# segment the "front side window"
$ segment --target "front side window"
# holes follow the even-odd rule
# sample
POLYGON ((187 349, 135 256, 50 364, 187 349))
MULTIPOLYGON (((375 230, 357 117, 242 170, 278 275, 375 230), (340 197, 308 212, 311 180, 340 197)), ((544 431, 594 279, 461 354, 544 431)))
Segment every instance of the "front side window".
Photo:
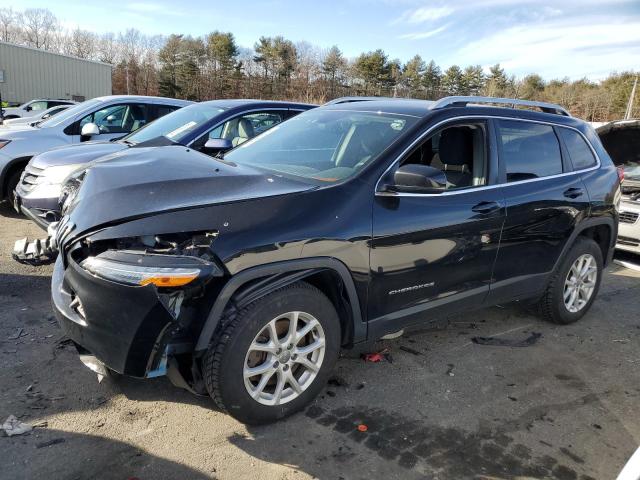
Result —
POLYGON ((264 112, 257 112, 245 114, 231 119, 213 129, 206 135, 206 139, 216 139, 220 138, 230 140, 234 147, 239 145, 280 123, 284 120, 285 111, 266 111, 264 112))
POLYGON ((512 182, 549 176, 563 173, 560 145, 552 126, 537 123, 505 120, 498 120, 498 135, 501 145, 501 158, 505 168, 507 182, 512 182))
POLYGON ((333 183, 351 177, 373 160, 396 140, 406 133, 418 119, 414 117, 374 112, 343 111, 318 109, 308 111, 297 116, 240 145, 225 156, 225 160, 232 162, 306 178, 317 184, 333 183))
POLYGON ((38 125, 39 127, 44 128, 54 127, 68 121, 70 121, 86 112, 91 108, 96 108, 102 101, 93 99, 80 104, 70 106, 65 111, 54 117, 50 118, 38 125))
POLYGON ((148 106, 144 104, 127 104, 123 105, 113 105, 94 112, 81 119, 80 124, 80 130, 86 123, 93 123, 97 125, 101 133, 111 134, 116 133, 127 133, 132 132, 140 128, 146 124, 148 106))
POLYGON ((144 128, 126 137, 125 140, 135 143, 142 143, 160 137, 164 137, 178 144, 182 144, 185 138, 193 131, 224 111, 223 109, 205 104, 192 104, 166 115, 151 123, 144 128))
POLYGON ((486 184, 487 172, 485 130, 483 122, 448 126, 437 131, 415 149, 402 161, 400 165, 417 164, 429 166, 443 171, 447 179, 446 190, 461 189, 484 185, 486 184))
POLYGON ((574 169, 577 170, 588 168, 596 165, 597 161, 591 150, 582 136, 576 131, 565 128, 559 128, 559 131, 569 155, 574 169))

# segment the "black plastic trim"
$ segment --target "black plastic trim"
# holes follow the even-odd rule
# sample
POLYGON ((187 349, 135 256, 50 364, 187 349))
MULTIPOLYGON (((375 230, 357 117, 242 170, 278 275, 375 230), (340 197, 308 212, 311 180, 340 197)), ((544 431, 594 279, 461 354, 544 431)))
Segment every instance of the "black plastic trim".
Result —
MULTIPOLYGON (((367 337, 367 326, 361 313, 359 299, 356 291, 354 282, 346 266, 338 260, 330 257, 317 257, 311 258, 278 262, 259 266, 241 271, 230 279, 219 294, 212 308, 202 329, 195 348, 195 353, 202 352, 207 350, 217 327, 232 296, 244 285, 253 280, 276 275, 282 276, 271 284, 271 288, 261 288, 259 292, 263 295, 268 292, 299 280, 319 270, 332 270, 340 275, 348 295, 352 310, 353 326, 353 343, 365 341, 367 337)), ((252 300, 259 298, 252 295, 252 300)))

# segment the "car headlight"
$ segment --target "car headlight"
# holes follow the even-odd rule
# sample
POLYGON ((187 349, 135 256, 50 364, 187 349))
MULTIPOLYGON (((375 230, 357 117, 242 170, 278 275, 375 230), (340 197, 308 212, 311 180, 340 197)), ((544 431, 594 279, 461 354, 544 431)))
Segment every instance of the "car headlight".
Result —
POLYGON ((119 283, 136 286, 144 286, 152 284, 158 287, 181 287, 192 283, 197 280, 202 280, 215 276, 221 276, 222 272, 215 264, 196 257, 137 253, 110 250, 99 255, 86 258, 80 264, 84 269, 99 277, 119 283))
POLYGON ((62 165, 60 166, 56 166, 50 167, 40 174, 40 178, 42 183, 53 184, 60 184, 64 182, 67 177, 68 177, 78 169, 78 165, 62 165))
POLYGON ((10 140, 8 140, 0 139, 0 149, 1 149, 7 145, 12 141, 10 140))

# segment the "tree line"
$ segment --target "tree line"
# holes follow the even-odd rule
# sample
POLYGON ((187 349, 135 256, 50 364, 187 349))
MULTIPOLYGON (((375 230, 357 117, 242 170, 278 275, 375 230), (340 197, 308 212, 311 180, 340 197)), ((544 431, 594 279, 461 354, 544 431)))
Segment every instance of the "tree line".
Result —
MULTIPOLYGON (((480 65, 441 67, 419 54, 405 62, 389 57, 381 48, 363 53, 354 58, 347 58, 337 46, 323 49, 306 42, 294 42, 281 36, 260 37, 251 49, 238 45, 232 33, 216 31, 200 37, 178 34, 150 36, 133 29, 118 33, 97 34, 83 29, 65 30, 55 16, 47 9, 27 9, 22 12, 3 7, 0 11, 0 40, 112 64, 113 94, 161 95, 198 101, 221 98, 245 98, 284 99, 320 103, 339 96, 368 95, 435 99, 450 95, 476 95, 512 97, 558 103, 566 108, 574 115, 590 121, 606 121, 623 117, 636 72, 612 72, 606 79, 596 82, 587 79, 573 80, 566 78, 547 81, 534 72, 520 79, 508 74, 498 63, 486 70, 480 65)), ((640 117, 640 100, 636 99, 634 113, 640 117)))

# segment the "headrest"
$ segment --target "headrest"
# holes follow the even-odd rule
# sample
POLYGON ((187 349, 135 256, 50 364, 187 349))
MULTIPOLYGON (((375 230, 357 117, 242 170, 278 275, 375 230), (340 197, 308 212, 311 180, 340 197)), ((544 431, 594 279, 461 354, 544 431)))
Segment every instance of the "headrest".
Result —
POLYGON ((449 128, 443 131, 440 138, 438 154, 441 162, 446 165, 471 165, 473 157, 473 143, 471 131, 467 129, 459 128, 449 128))
POLYGON ((251 121, 245 118, 240 118, 238 125, 238 134, 237 136, 245 138, 252 138, 254 135, 254 130, 253 125, 251 121))

